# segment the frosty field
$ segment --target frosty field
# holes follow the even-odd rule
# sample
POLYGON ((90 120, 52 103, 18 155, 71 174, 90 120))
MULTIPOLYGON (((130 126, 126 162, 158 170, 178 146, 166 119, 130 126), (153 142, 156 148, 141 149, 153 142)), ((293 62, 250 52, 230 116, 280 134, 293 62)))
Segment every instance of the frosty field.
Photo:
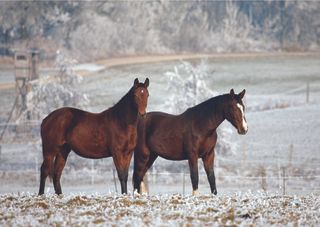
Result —
POLYGON ((320 201, 318 196, 310 195, 304 197, 271 195, 262 193, 258 194, 247 193, 245 194, 235 194, 231 196, 212 196, 206 195, 197 197, 191 196, 184 197, 178 194, 171 195, 141 196, 98 195, 100 194, 57 196, 45 196, 38 197, 33 194, 12 194, 0 195, 0 225, 9 226, 272 226, 316 226, 320 224, 320 201))

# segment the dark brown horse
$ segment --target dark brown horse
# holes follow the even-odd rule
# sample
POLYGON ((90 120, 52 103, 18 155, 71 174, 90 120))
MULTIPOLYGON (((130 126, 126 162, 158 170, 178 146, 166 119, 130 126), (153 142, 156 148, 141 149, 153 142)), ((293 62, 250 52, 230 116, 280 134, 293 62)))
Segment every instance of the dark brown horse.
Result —
POLYGON ((216 128, 226 119, 237 129, 239 134, 246 134, 248 129, 244 113, 245 108, 242 99, 245 94, 245 90, 238 94, 235 94, 233 88, 228 95, 226 94, 212 98, 186 110, 185 112, 179 115, 175 115, 159 112, 149 112, 144 119, 138 121, 138 142, 134 154, 134 170, 133 179, 134 189, 141 193, 141 183, 143 183, 143 178, 146 172, 152 165, 158 156, 170 160, 188 160, 193 190, 193 194, 197 194, 198 184, 198 159, 202 158, 212 193, 217 194, 214 171, 213 167, 214 163, 214 149, 217 139, 216 128))
POLYGON ((60 178, 68 156, 71 150, 80 156, 87 158, 96 159, 108 157, 112 156, 116 167, 121 186, 121 193, 127 193, 127 186, 128 170, 132 155, 137 142, 137 131, 138 115, 144 116, 146 113, 147 102, 149 94, 147 88, 149 84, 149 79, 147 78, 144 83, 139 83, 138 79, 134 79, 134 85, 122 99, 112 107, 100 113, 91 113, 81 110, 67 107, 55 110, 44 119, 41 125, 41 134, 43 150, 43 161, 41 169, 39 195, 44 194, 45 182, 48 175, 52 175, 55 193, 60 195, 62 192, 60 182, 60 178))

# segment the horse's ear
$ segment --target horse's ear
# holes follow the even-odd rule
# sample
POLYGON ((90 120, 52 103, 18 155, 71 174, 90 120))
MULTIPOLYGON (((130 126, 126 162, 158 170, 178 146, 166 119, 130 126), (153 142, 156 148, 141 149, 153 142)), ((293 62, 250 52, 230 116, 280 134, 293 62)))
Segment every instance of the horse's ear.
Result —
POLYGON ((134 86, 137 86, 139 83, 139 81, 137 77, 134 81, 134 86))
POLYGON ((230 94, 231 98, 234 98, 235 95, 233 87, 230 91, 230 94))
POLYGON ((146 78, 145 83, 144 81, 144 86, 147 88, 149 85, 149 78, 146 78))
POLYGON ((245 88, 243 91, 239 93, 239 96, 242 100, 246 92, 245 88))

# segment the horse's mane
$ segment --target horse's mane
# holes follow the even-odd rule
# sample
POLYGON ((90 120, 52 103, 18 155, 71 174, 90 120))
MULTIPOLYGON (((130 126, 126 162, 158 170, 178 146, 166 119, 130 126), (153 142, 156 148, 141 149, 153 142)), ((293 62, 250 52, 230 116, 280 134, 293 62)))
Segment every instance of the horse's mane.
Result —
POLYGON ((210 112, 214 109, 216 109, 219 104, 224 103, 228 99, 229 95, 230 94, 222 94, 224 95, 219 95, 208 99, 194 106, 187 109, 186 112, 189 111, 193 112, 204 111, 211 110, 208 112, 210 112))
MULTIPOLYGON (((122 123, 126 122, 123 120, 127 119, 126 123, 132 122, 136 120, 138 115, 138 107, 135 105, 134 100, 134 91, 135 87, 133 85, 128 92, 113 106, 106 111, 110 111, 114 118, 115 118, 119 119, 121 123, 122 123)), ((138 86, 143 86, 143 84, 139 83, 138 86)))
POLYGON ((202 118, 206 118, 212 116, 213 113, 221 111, 222 105, 229 99, 230 95, 228 94, 222 94, 224 95, 219 95, 206 100, 194 106, 187 109, 183 114, 189 115, 190 114, 193 116, 198 116, 202 118))
MULTIPOLYGON (((135 86, 132 86, 128 92, 112 107, 120 106, 128 104, 128 101, 132 102, 134 101, 133 97, 133 93, 135 88, 135 86)), ((136 86, 139 87, 144 87, 144 84, 142 83, 140 83, 136 86)))
POLYGON ((132 96, 133 98, 133 93, 134 87, 132 86, 128 92, 112 107, 116 107, 114 108, 118 107, 128 104, 128 101, 133 101, 132 96))

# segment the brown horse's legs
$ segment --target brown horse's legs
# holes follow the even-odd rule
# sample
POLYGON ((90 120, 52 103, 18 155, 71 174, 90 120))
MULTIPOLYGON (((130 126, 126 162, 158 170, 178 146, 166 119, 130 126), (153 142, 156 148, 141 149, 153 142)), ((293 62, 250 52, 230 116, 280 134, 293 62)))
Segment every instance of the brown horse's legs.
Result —
POLYGON ((136 150, 134 156, 134 164, 133 181, 133 185, 134 191, 136 191, 141 194, 141 190, 140 186, 141 182, 143 179, 143 171, 145 167, 146 169, 146 164, 149 157, 149 154, 147 155, 143 153, 139 154, 138 155, 139 150, 136 150))
POLYGON ((41 170, 40 176, 40 180, 39 195, 43 195, 44 193, 45 186, 45 182, 47 177, 50 173, 52 168, 53 157, 52 156, 48 156, 44 155, 44 159, 42 164, 41 167, 40 172, 41 170))
POLYGON ((215 194, 216 196, 217 192, 215 180, 214 165, 214 150, 207 155, 202 158, 204 166, 207 176, 210 185, 211 191, 211 193, 215 194))
POLYGON ((120 151, 118 152, 114 152, 121 155, 114 155, 113 158, 114 163, 116 167, 121 186, 121 194, 127 194, 127 189, 128 171, 129 167, 133 152, 134 151, 127 152, 120 151), (124 155, 122 154, 126 153, 126 155, 124 155))
POLYGON ((144 158, 143 160, 138 158, 139 157, 135 155, 134 171, 133 176, 134 192, 136 189, 138 193, 141 193, 141 182, 142 182, 145 175, 148 170, 152 165, 158 156, 154 153, 150 153, 150 154, 148 158, 144 158))
POLYGON ((67 158, 70 152, 70 147, 69 149, 66 145, 60 153, 59 151, 57 155, 56 156, 54 166, 53 183, 54 185, 55 193, 59 195, 62 194, 61 186, 60 181, 61 175, 63 170, 66 163, 67 158))
POLYGON ((188 162, 189 164, 190 174, 193 190, 193 195, 197 195, 198 191, 198 183, 199 179, 198 172, 198 161, 197 157, 193 156, 191 158, 190 156, 188 162))

